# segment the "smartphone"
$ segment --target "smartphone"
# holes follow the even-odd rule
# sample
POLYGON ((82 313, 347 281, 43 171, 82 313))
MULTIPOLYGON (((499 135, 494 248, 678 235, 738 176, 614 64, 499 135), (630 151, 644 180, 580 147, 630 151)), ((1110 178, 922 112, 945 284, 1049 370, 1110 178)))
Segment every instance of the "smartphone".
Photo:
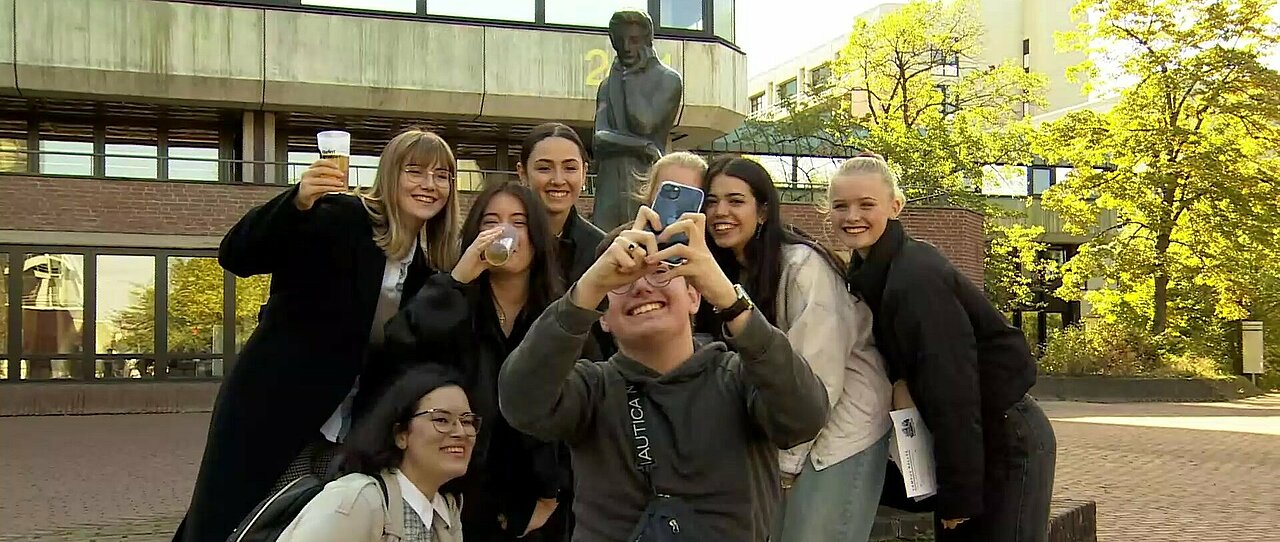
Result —
MULTIPOLYGON (((670 181, 663 181, 659 186, 655 194, 651 207, 659 217, 663 228, 679 220, 683 214, 701 212, 705 195, 701 189, 670 181)), ((687 244, 689 240, 683 232, 658 245, 660 250, 676 244, 687 244)), ((683 259, 673 257, 666 260, 669 264, 678 265, 683 263, 683 259)), ((647 227, 651 232, 653 227, 647 227)))

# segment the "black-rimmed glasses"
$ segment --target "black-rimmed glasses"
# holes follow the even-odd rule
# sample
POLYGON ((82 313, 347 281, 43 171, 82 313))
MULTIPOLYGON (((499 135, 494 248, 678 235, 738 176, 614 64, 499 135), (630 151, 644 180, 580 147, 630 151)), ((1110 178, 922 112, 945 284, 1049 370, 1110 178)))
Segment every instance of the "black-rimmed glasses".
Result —
MULTIPOLYGON (((671 266, 663 264, 659 268, 640 279, 645 281, 655 288, 662 288, 668 285, 674 277, 674 273, 671 272, 671 266)), ((619 295, 625 295, 631 292, 639 280, 626 285, 612 290, 612 293, 619 295)))
POLYGON ((458 415, 446 410, 438 409, 428 409, 414 414, 411 418, 427 415, 437 431, 443 434, 448 434, 452 432, 454 427, 460 424, 465 435, 475 437, 481 424, 481 417, 473 413, 466 413, 458 415))

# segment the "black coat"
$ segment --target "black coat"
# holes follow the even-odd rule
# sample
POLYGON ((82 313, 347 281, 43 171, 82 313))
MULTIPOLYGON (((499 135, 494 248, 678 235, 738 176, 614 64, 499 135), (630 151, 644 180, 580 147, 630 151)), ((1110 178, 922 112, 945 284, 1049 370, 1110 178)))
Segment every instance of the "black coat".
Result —
MULTIPOLYGON (((442 490, 462 494, 464 505, 462 515, 465 536, 470 540, 515 540, 527 526, 537 499, 558 498, 564 489, 564 474, 569 459, 560 454, 557 443, 542 441, 513 430, 499 411, 497 389, 498 373, 507 356, 523 338, 529 327, 545 307, 527 307, 517 316, 510 336, 503 335, 485 275, 469 284, 459 283, 447 273, 437 273, 429 278, 413 298, 386 326, 386 354, 393 363, 402 368, 424 363, 437 363, 455 367, 462 375, 472 410, 483 418, 466 476, 446 485, 442 490), (506 530, 499 525, 505 520, 506 530)), ((554 530, 562 527, 551 523, 532 538, 538 540, 562 540, 565 533, 554 530)))
MULTIPOLYGON (((224 237, 219 250, 219 264, 239 277, 272 274, 269 299, 260 310, 258 326, 242 348, 235 366, 222 383, 212 414, 207 442, 189 510, 174 540, 222 542, 262 498, 308 441, 319 438, 319 429, 346 396, 363 367, 387 257, 374 241, 369 215, 354 195, 326 195, 307 212, 295 207, 296 186, 248 212, 224 237)), ((430 273, 420 249, 408 270, 403 303, 430 273)))
POLYGON ((877 346, 886 359, 890 380, 904 379, 933 437, 939 489, 935 503, 940 518, 974 518, 983 512, 984 426, 993 426, 1003 413, 1026 394, 1035 381, 1036 367, 1025 338, 987 299, 981 290, 955 269, 935 247, 908 237, 899 221, 893 220, 865 259, 855 254, 849 276, 851 289, 866 300, 874 315, 873 328, 877 346))
POLYGON ((559 239, 557 256, 562 268, 564 281, 566 288, 576 282, 597 259, 596 254, 598 247, 605 237, 605 233, 593 224, 582 218, 575 209, 571 209, 559 239))

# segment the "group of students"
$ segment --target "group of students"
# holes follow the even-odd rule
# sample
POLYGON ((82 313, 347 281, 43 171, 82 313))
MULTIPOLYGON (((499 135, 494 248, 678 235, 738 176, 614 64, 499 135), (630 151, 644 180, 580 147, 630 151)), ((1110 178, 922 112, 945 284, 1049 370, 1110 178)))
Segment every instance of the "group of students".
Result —
POLYGON ((517 181, 495 184, 479 194, 462 220, 454 157, 445 141, 428 131, 408 130, 387 143, 372 187, 349 192, 344 173, 326 159, 315 162, 295 186, 246 214, 223 238, 218 261, 236 276, 272 274, 271 294, 217 400, 192 502, 174 541, 224 541, 258 503, 307 473, 326 473, 333 478, 284 531, 280 540, 533 541, 711 540, 866 541, 881 497, 889 455, 890 409, 915 404, 934 434, 939 492, 933 499, 939 540, 1044 541, 1056 450, 1052 429, 1028 392, 1036 372, 1026 341, 934 247, 908 237, 897 218, 905 202, 893 171, 876 155, 846 160, 831 183, 829 198, 834 237, 852 250, 850 265, 801 230, 782 223, 780 196, 765 168, 747 158, 671 153, 656 161, 636 199, 648 203, 658 183, 672 181, 704 190, 704 209, 666 225, 645 205, 632 222, 606 234, 581 217, 575 206, 586 180, 589 154, 576 132, 560 123, 534 127, 522 144, 517 181), (517 234, 513 253, 501 266, 486 260, 485 249, 511 227, 517 234), (664 243, 682 233, 688 243, 664 243))

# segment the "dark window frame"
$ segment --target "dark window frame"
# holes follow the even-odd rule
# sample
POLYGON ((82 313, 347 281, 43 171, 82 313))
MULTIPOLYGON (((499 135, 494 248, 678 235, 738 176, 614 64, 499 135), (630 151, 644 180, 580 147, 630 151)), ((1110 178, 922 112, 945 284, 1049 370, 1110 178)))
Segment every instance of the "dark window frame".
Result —
POLYGON ((222 353, 187 353, 169 352, 168 343, 168 257, 217 258, 217 249, 193 249, 102 247, 79 245, 43 245, 1 244, 0 259, 8 259, 10 272, 4 279, 8 281, 8 300, 6 324, 8 328, 7 347, 3 356, 7 361, 8 379, 0 379, 0 386, 13 384, 49 382, 54 380, 21 380, 21 361, 69 360, 80 365, 82 378, 73 380, 77 382, 118 382, 123 379, 96 377, 96 361, 103 360, 145 359, 155 362, 155 374, 140 380, 165 380, 169 379, 218 381, 222 377, 175 377, 168 374, 172 362, 221 359, 224 367, 223 374, 229 374, 234 367, 238 355, 235 330, 235 276, 223 270, 222 329, 222 353), (83 275, 82 339, 80 351, 67 354, 27 353, 22 349, 22 272, 14 272, 14 265, 21 266, 24 256, 29 253, 70 254, 83 256, 85 260, 83 275), (96 344, 98 271, 96 257, 101 255, 149 256, 154 258, 155 307, 153 352, 98 354, 96 344))

